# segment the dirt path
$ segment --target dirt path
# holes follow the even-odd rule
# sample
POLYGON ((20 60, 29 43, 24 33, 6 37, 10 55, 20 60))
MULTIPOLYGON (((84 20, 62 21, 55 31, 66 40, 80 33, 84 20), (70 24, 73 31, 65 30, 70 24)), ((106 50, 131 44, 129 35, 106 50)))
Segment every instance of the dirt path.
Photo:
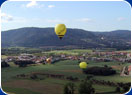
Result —
MULTIPOLYGON (((129 76, 129 73, 128 75, 126 74, 125 73, 127 66, 124 66, 121 73, 120 72, 120 76, 129 76)), ((128 70, 128 69, 127 68, 127 70, 128 70)))

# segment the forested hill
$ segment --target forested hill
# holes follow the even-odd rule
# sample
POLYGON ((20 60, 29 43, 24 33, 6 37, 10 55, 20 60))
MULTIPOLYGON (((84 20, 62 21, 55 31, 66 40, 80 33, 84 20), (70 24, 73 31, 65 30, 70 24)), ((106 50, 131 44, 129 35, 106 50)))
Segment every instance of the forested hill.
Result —
POLYGON ((101 47, 105 48, 109 48, 126 49, 130 49, 131 43, 131 31, 127 30, 121 30, 106 32, 96 32, 88 31, 80 29, 72 29, 68 28, 67 31, 67 32, 63 39, 61 40, 57 37, 54 31, 54 28, 40 28, 32 27, 28 27, 26 28, 21 28, 12 30, 4 31, 1 33, 2 39, 2 47, 12 47, 16 46, 25 47, 40 47, 53 46, 57 47, 64 46, 84 47, 85 48, 101 48, 101 47))

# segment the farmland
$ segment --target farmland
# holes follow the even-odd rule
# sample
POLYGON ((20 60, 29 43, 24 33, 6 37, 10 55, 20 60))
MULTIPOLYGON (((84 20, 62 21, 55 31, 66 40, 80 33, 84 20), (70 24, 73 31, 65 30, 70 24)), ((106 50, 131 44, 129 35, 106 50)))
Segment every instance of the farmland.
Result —
MULTIPOLYGON (((29 78, 19 78, 15 76, 22 74, 29 75, 34 72, 37 73, 41 73, 59 75, 63 75, 66 77, 70 76, 75 77, 77 77, 80 81, 72 81, 76 86, 75 94, 76 93, 78 93, 77 87, 78 88, 81 81, 81 80, 84 80, 88 75, 91 76, 91 74, 85 75, 82 70, 79 66, 79 61, 75 59, 74 60, 66 59, 68 60, 63 60, 57 61, 52 64, 34 64, 29 65, 26 67, 17 67, 19 66, 13 63, 15 62, 9 62, 7 63, 11 66, 10 67, 4 68, 2 68, 2 87, 5 92, 21 94, 36 94, 34 93, 43 94, 51 94, 55 93, 55 94, 59 93, 63 93, 63 88, 66 83, 71 82, 71 80, 57 78, 51 77, 41 76, 41 78, 35 79, 36 80, 29 78)), ((113 61, 109 62, 99 62, 85 59, 86 60, 82 60, 85 61, 88 63, 88 67, 90 67, 97 66, 102 67, 106 65, 109 67, 112 67, 112 69, 116 70, 117 73, 113 75, 107 76, 100 76, 92 75, 92 77, 91 79, 108 81, 116 83, 120 82, 125 83, 131 82, 131 80, 130 76, 120 76, 121 71, 124 66, 128 66, 131 64, 128 62, 123 62, 125 63, 113 61)), ((61 51, 63 50, 57 51, 58 50, 53 51, 38 53, 37 55, 41 56, 47 54, 48 54, 49 57, 51 52, 53 55, 51 56, 57 55, 61 55, 62 54, 74 56, 80 55, 86 53, 92 53, 92 50, 82 50, 76 49, 74 50, 67 50, 61 51)), ((114 86, 105 85, 96 83, 93 83, 93 86, 95 90, 95 93, 118 93, 116 92, 115 91, 116 87, 114 86)), ((4 59, 8 57, 9 56, 2 55, 2 59, 4 59)), ((122 93, 123 89, 122 88, 120 93, 122 93)), ((32 53, 35 55, 36 55, 36 53, 32 53)))

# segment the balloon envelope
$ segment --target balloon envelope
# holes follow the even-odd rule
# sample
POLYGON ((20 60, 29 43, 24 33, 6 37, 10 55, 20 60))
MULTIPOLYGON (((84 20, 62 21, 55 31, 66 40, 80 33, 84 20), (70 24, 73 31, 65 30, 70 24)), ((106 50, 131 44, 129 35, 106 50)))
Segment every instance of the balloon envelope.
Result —
POLYGON ((82 62, 79 64, 80 68, 84 69, 87 68, 87 63, 86 62, 82 62))
POLYGON ((46 62, 50 64, 51 62, 51 58, 47 58, 46 61, 46 62))
POLYGON ((66 32, 66 26, 63 24, 57 24, 55 27, 55 32, 57 36, 61 39, 63 38, 66 32))

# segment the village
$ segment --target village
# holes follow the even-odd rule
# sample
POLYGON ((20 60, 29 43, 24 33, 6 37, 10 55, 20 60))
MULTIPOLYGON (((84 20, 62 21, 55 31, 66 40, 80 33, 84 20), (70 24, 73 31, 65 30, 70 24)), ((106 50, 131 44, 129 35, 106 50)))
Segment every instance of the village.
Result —
MULTIPOLYGON (((116 52, 114 51, 110 52, 106 52, 94 51, 90 53, 88 53, 88 52, 80 54, 81 55, 73 55, 60 53, 60 54, 45 55, 43 56, 37 56, 33 54, 31 54, 23 53, 18 56, 9 56, 5 59, 2 59, 2 63, 4 61, 8 63, 9 62, 18 62, 19 60, 20 64, 23 64, 23 62, 27 62, 27 64, 54 64, 56 62, 64 60, 78 60, 78 63, 82 61, 86 61, 87 62, 91 61, 98 62, 115 62, 115 63, 119 62, 119 66, 121 64, 130 63, 131 61, 131 53, 129 52, 116 52)), ((127 70, 129 73, 129 74, 126 75, 129 75, 131 74, 131 65, 127 66, 129 67, 123 67, 122 69, 121 76, 127 76, 123 73, 127 70)), ((25 65, 19 65, 22 66, 27 66, 25 65)))
POLYGON ((55 54, 51 56, 36 56, 33 54, 29 54, 25 53, 21 54, 18 56, 9 56, 5 59, 2 59, 2 61, 4 61, 8 62, 20 60, 23 61, 32 61, 36 63, 37 64, 39 63, 40 64, 44 62, 45 64, 47 63, 46 60, 47 59, 51 60, 51 64, 55 62, 55 61, 64 60, 77 60, 84 61, 84 60, 88 61, 103 62, 122 62, 122 63, 126 62, 130 63, 131 61, 131 53, 129 52, 93 52, 89 53, 84 53, 79 56, 80 55, 72 55, 68 54, 70 55, 64 54, 63 53, 61 54, 55 55, 55 54))

